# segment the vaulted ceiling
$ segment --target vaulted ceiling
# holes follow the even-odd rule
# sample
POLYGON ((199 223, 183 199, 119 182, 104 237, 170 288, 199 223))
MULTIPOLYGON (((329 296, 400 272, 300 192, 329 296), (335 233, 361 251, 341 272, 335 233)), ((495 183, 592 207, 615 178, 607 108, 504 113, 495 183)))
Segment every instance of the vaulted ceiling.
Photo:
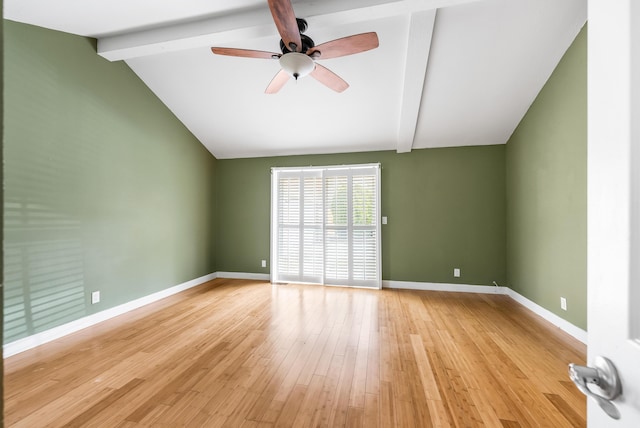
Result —
POLYGON ((296 15, 309 21, 307 33, 317 44, 357 33, 376 31, 381 42, 378 49, 336 59, 317 60, 351 84, 344 93, 335 93, 309 77, 287 83, 279 93, 267 96, 263 91, 280 68, 278 60, 241 58, 213 55, 210 46, 231 47, 278 52, 280 39, 265 0, 55 0, 4 0, 4 18, 98 39, 98 54, 111 61, 123 60, 217 158, 387 150, 406 152, 418 148, 499 144, 504 145, 586 20, 587 0, 292 0, 296 15))

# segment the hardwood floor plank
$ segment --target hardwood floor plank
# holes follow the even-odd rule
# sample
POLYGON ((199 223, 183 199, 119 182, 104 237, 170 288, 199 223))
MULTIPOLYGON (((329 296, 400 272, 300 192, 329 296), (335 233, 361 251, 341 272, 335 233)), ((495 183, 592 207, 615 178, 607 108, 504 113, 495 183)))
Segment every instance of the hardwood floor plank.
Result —
POLYGON ((258 399, 259 395, 256 393, 247 390, 238 406, 236 406, 233 410, 227 417, 224 422, 223 426, 236 427, 242 425, 247 418, 250 410, 258 399))
MULTIPOLYGON (((414 378, 408 381, 410 396, 410 404, 412 407, 417 426, 422 427, 434 426, 434 417, 431 413, 429 403, 424 394, 424 390, 421 380, 414 378)), ((417 362, 415 360, 407 361, 407 368, 410 373, 419 373, 417 362)))
POLYGON ((393 388, 389 382, 381 382, 380 389, 379 404, 380 426, 387 427, 395 426, 396 420, 396 412, 397 410, 395 406, 396 401, 393 394, 393 388))
POLYGON ((565 401, 557 394, 545 394, 546 398, 558 409, 560 413, 569 423, 573 427, 586 427, 586 421, 584 417, 579 414, 565 401))
POLYGON ((321 396, 323 387, 326 378, 323 376, 314 375, 308 385, 306 393, 302 401, 292 426, 301 427, 307 427, 311 426, 318 403, 317 402, 321 396))
POLYGON ((5 360, 5 422, 8 427, 114 427, 175 426, 206 427, 226 426, 367 427, 585 427, 586 400, 567 378, 567 363, 585 364, 586 347, 505 296, 400 290, 368 290, 298 285, 274 285, 258 281, 218 279, 5 360))
POLYGON ((331 426, 345 426, 346 419, 349 406, 349 399, 353 383, 356 361, 356 349, 348 346, 338 381, 335 399, 332 404, 331 412, 328 425, 331 426))
MULTIPOLYGON (((274 423, 277 418, 277 414, 274 415, 274 407, 280 406, 285 400, 276 400, 277 402, 273 403, 280 387, 287 375, 289 369, 298 356, 304 344, 299 341, 295 341, 290 347, 285 357, 279 365, 275 366, 267 376, 268 382, 262 391, 260 399, 256 403, 250 414, 249 419, 274 423), (264 416, 269 412, 270 416, 264 416)), ((260 389, 258 388, 251 388, 254 390, 260 389)))
POLYGON ((276 427, 291 427, 297 416, 299 408, 301 407, 307 392, 307 387, 303 385, 296 385, 288 396, 277 420, 274 425, 276 427))
POLYGON ((5 391, 5 399, 7 402, 10 398, 15 401, 15 405, 5 411, 5 421, 13 421, 20 420, 25 418, 47 404, 52 399, 51 391, 58 384, 58 380, 45 380, 41 382, 32 382, 28 383, 21 396, 26 398, 14 398, 15 391, 5 391))
POLYGON ((307 357, 303 367, 297 380, 297 384, 304 385, 309 385, 313 377, 320 360, 320 358, 323 354, 322 351, 325 347, 330 336, 332 328, 330 325, 325 325, 315 342, 314 346, 310 353, 307 357))
POLYGON ((66 428, 82 427, 87 425, 92 419, 112 406, 118 401, 122 399, 133 390, 141 385, 145 381, 141 379, 133 379, 121 388, 114 390, 108 395, 85 411, 68 422, 63 426, 66 428))
POLYGON ((413 347, 415 359, 417 365, 421 383, 426 400, 436 400, 441 401, 440 393, 437 387, 437 385, 431 365, 427 356, 421 336, 415 334, 411 334, 410 338, 413 347))
POLYGON ((334 355, 330 364, 327 375, 323 376, 324 382, 321 393, 317 400, 316 408, 313 417, 311 426, 328 426, 337 392, 339 378, 345 358, 345 355, 334 355))
POLYGON ((334 323, 331 330, 329 337, 322 351, 315 369, 313 373, 316 375, 327 376, 329 368, 334 355, 335 355, 335 351, 339 337, 339 333, 342 328, 342 324, 334 323))
POLYGON ((367 393, 365 396, 365 402, 364 413, 363 426, 367 428, 375 428, 379 427, 380 421, 379 408, 378 401, 379 399, 377 394, 373 394, 367 393))
POLYGON ((295 388, 301 372, 304 366, 309 359, 309 358, 319 335, 313 334, 302 344, 300 352, 293 363, 287 368, 287 372, 282 382, 279 386, 274 399, 280 401, 285 401, 294 388, 295 388))
POLYGON ((500 419, 496 413, 489 398, 490 394, 486 394, 486 391, 469 388, 469 393, 480 415, 484 427, 489 428, 498 428, 502 427, 500 419))
POLYGON ((350 427, 356 428, 363 427, 364 421, 364 409, 357 407, 349 407, 347 413, 346 421, 345 426, 350 427))
POLYGON ((380 373, 380 355, 379 330, 372 327, 369 339, 369 347, 367 355, 367 362, 366 377, 365 392, 368 394, 378 395, 379 391, 380 373))
POLYGON ((82 413, 111 394, 113 390, 109 388, 99 389, 95 389, 89 392, 88 388, 83 388, 87 391, 87 395, 83 398, 79 398, 73 395, 63 395, 51 400, 44 406, 29 414, 23 418, 16 420, 5 418, 5 425, 11 427, 18 427, 31 428, 37 426, 43 426, 43 421, 52 426, 62 427, 66 423, 77 415, 82 413))

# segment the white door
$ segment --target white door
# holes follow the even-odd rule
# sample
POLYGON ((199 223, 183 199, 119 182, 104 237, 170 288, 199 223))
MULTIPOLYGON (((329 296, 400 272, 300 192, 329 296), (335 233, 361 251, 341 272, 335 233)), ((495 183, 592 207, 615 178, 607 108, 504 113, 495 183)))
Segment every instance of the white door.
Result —
POLYGON ((589 0, 588 41, 588 301, 588 364, 592 367, 598 355, 608 358, 617 369, 622 384, 622 393, 613 403, 621 415, 617 421, 608 416, 593 399, 589 400, 587 417, 589 427, 640 427, 640 5, 638 0, 589 0))

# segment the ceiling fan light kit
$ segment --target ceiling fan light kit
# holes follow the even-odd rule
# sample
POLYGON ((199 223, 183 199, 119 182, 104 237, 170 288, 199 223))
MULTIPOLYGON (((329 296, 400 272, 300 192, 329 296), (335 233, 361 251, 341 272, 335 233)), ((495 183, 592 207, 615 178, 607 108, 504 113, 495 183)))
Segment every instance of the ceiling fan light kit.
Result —
POLYGON ((279 60, 280 66, 291 76, 296 80, 301 77, 307 76, 309 74, 314 70, 315 66, 313 59, 305 54, 294 52, 290 52, 281 56, 279 60))
POLYGON ((316 46, 311 38, 301 33, 307 30, 307 23, 304 19, 296 18, 290 0, 267 0, 276 26, 281 37, 280 46, 282 54, 270 52, 233 48, 211 47, 213 54, 241 57, 269 59, 279 59, 281 69, 268 86, 264 93, 271 94, 278 92, 286 82, 290 76, 296 79, 309 75, 327 87, 337 92, 342 92, 350 86, 340 77, 326 68, 315 62, 316 59, 329 59, 358 53, 377 48, 379 44, 377 34, 373 32, 358 34, 323 43, 316 46))

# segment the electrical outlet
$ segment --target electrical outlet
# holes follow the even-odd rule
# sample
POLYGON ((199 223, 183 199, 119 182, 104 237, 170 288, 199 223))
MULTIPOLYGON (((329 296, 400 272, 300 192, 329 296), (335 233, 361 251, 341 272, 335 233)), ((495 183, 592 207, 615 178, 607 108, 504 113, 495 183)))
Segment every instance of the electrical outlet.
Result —
POLYGON ((386 225, 388 220, 387 217, 388 216, 382 216, 382 224, 385 225, 386 225))
POLYGON ((454 277, 460 277, 461 275, 461 270, 458 268, 454 268, 454 277))
POLYGON ((262 260, 261 263, 261 267, 265 268, 266 266, 266 260, 262 260))
POLYGON ((100 291, 95 291, 91 293, 91 303, 94 304, 99 303, 100 301, 100 291))
POLYGON ((560 303, 561 309, 566 311, 567 309, 567 303, 566 298, 562 297, 560 299, 560 303))

